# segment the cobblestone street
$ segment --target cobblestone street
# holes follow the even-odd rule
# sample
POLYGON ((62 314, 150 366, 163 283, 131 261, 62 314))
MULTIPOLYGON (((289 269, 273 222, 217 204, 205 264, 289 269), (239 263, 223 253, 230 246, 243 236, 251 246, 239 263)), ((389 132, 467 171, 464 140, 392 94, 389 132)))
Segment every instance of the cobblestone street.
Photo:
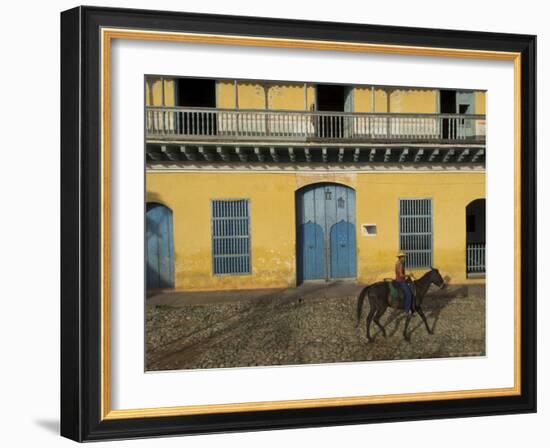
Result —
POLYGON ((485 355, 485 286, 450 286, 442 291, 432 287, 424 300, 423 307, 434 336, 428 334, 419 316, 415 314, 409 327, 411 343, 404 341, 402 333, 405 321, 404 313, 389 309, 381 320, 388 334, 386 340, 374 325, 370 326, 376 341, 369 343, 366 338, 365 325, 369 305, 366 301, 359 325, 356 317, 357 295, 363 286, 350 283, 320 283, 304 285, 295 289, 200 293, 168 293, 147 298, 146 315, 146 370, 162 370, 279 365, 466 356, 485 355))

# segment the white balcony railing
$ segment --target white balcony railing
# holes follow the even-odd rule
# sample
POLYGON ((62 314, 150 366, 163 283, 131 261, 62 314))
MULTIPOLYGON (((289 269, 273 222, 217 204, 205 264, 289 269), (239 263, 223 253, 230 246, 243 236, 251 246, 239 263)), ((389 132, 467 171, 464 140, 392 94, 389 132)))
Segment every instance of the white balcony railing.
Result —
POLYGON ((466 245, 467 259, 467 274, 485 273, 485 243, 471 243, 466 245))
POLYGON ((146 130, 148 139, 169 139, 250 140, 258 139, 292 141, 320 140, 327 141, 360 140, 399 140, 403 141, 450 140, 470 140, 483 141, 485 137, 485 115, 428 114, 374 113, 320 112, 259 110, 247 110, 165 107, 146 107, 146 130))

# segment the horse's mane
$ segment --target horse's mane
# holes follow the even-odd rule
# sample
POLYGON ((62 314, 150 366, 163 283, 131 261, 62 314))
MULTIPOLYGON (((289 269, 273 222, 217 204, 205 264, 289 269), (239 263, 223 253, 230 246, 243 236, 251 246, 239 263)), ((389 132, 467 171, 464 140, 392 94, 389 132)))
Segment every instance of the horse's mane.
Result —
POLYGON ((432 267, 428 270, 428 271, 423 274, 416 282, 427 279, 428 276, 432 274, 432 272, 436 269, 432 267))

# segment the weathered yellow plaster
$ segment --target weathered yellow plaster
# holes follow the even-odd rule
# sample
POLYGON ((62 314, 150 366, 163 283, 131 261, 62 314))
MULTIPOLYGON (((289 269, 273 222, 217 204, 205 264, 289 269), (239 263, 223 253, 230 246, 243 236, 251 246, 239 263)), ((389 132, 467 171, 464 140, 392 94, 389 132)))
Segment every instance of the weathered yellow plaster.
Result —
POLYGON ((146 176, 147 201, 160 202, 172 209, 174 225, 175 265, 175 288, 182 290, 203 290, 287 287, 296 285, 296 250, 295 191, 304 186, 319 182, 337 182, 356 189, 356 219, 358 282, 368 283, 392 276, 398 244, 398 198, 433 198, 433 224, 434 264, 453 283, 472 283, 478 280, 467 279, 465 271, 466 222, 465 209, 472 200, 485 197, 485 175, 481 172, 465 173, 457 172, 405 173, 322 173, 318 174, 246 172, 241 173, 175 172, 148 172, 146 176), (245 198, 250 200, 252 273, 248 275, 235 275, 217 276, 212 274, 210 203, 211 199, 225 199, 245 198), (361 224, 377 224, 377 236, 364 236, 361 232, 361 224))
POLYGON ((353 92, 354 96, 354 112, 373 112, 384 113, 388 111, 387 91, 379 88, 374 88, 374 109, 373 111, 372 92, 372 88, 368 86, 355 87, 353 92))
POLYGON ((486 92, 484 91, 476 91, 475 93, 474 91, 475 103, 475 114, 482 114, 482 115, 486 114, 486 92))
POLYGON ((390 96, 390 112, 403 113, 437 113, 438 105, 437 106, 438 96, 436 90, 408 89, 392 89, 390 96))
MULTIPOLYGON (((163 106, 163 95, 161 78, 151 78, 151 77, 146 80, 145 87, 145 101, 147 106, 163 106)), ((164 98, 165 106, 175 106, 175 83, 174 79, 168 78, 164 78, 164 98)))

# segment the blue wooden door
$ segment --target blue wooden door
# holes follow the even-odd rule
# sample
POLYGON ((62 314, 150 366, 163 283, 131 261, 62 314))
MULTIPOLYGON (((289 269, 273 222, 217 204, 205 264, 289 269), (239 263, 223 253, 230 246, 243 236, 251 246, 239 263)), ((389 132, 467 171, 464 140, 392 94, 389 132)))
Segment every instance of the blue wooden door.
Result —
POLYGON ((343 220, 333 225, 330 233, 331 255, 331 270, 332 278, 354 278, 356 275, 356 256, 355 249, 356 245, 355 230, 355 226, 349 222, 343 220))
POLYGON ((300 225, 299 232, 301 236, 302 252, 300 259, 304 279, 325 279, 326 275, 325 246, 325 238, 323 228, 317 224, 310 221, 300 225))
POLYGON ((355 204, 355 190, 339 184, 321 183, 305 187, 297 192, 296 198, 297 214, 297 254, 298 282, 317 279, 352 278, 356 276, 355 204))
POLYGON ((146 283, 148 289, 169 288, 174 288, 174 263, 173 232, 172 211, 163 205, 155 203, 148 203, 146 213, 146 283))

